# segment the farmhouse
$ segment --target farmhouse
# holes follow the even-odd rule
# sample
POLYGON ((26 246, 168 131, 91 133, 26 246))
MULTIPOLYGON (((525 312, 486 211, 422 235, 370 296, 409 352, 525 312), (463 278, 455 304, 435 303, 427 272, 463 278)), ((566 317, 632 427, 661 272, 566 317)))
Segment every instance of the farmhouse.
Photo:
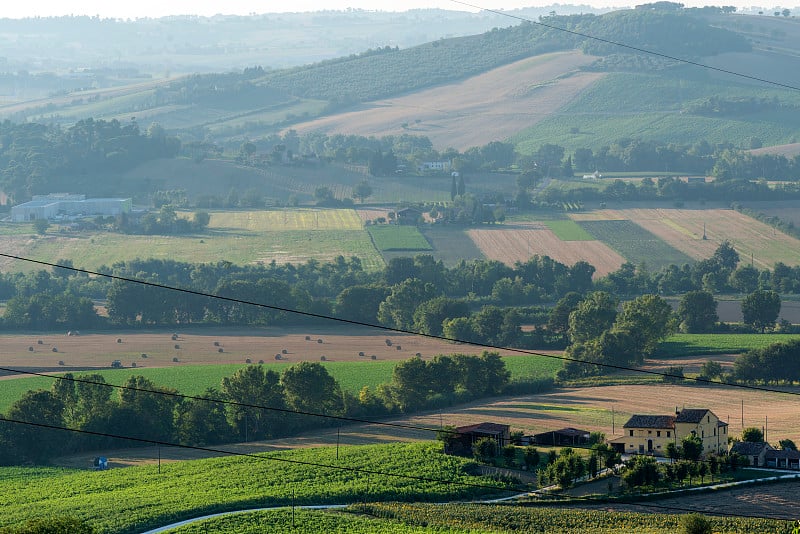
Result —
POLYGON ((684 409, 676 411, 675 415, 633 415, 623 426, 625 435, 608 442, 619 452, 627 454, 646 454, 658 456, 665 456, 667 444, 671 441, 677 445, 687 436, 693 435, 701 438, 703 454, 714 453, 722 453, 727 452, 728 424, 719 420, 717 416, 707 409, 684 409))
POLYGON ((106 216, 115 216, 122 213, 129 213, 132 208, 132 200, 128 198, 96 198, 86 199, 84 195, 58 193, 60 194, 35 195, 31 201, 11 207, 11 221, 16 222, 24 222, 39 219, 51 219, 101 215, 106 216))

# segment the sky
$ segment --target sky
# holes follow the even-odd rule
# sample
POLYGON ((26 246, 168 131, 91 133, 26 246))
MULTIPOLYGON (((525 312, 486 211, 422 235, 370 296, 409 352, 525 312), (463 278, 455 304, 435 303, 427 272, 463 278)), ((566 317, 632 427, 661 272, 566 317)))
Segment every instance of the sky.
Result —
MULTIPOLYGON (((17 18, 43 16, 78 15, 100 16, 104 18, 124 18, 159 17, 171 15, 192 15, 211 16, 217 14, 236 14, 240 15, 296 11, 343 10, 349 7, 369 10, 394 11, 422 8, 437 8, 464 11, 478 11, 478 9, 450 0, 293 0, 289 2, 281 2, 274 0, 131 0, 28 0, 24 1, 4 0, 0 6, 0 18, 17 18)), ((533 0, 463 0, 467 3, 493 10, 513 9, 535 5, 544 6, 555 4, 582 4, 597 7, 627 7, 653 0, 587 0, 563 1, 548 0, 537 2, 533 0)), ((705 0, 681 0, 688 7, 707 5, 735 5, 739 7, 751 7, 753 1, 727 0, 716 2, 705 0)))

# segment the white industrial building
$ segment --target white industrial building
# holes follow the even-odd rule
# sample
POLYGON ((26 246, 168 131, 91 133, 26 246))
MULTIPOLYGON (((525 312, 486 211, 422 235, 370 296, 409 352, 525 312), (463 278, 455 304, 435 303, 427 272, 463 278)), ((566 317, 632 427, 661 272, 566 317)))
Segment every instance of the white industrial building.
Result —
POLYGON ((11 207, 11 221, 16 222, 24 222, 39 219, 46 219, 50 220, 62 218, 66 219, 84 216, 115 216, 122 213, 129 213, 132 208, 132 198, 94 198, 86 199, 85 195, 69 194, 51 194, 47 195, 35 195, 31 201, 11 207))

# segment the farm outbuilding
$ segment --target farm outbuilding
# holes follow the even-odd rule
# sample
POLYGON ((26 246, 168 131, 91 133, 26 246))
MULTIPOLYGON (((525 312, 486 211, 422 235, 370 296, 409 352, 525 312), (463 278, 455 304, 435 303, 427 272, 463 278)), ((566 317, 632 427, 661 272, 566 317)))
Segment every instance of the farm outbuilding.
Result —
POLYGON ((482 423, 458 427, 454 429, 456 437, 451 440, 447 452, 456 454, 471 451, 473 444, 483 438, 488 438, 496 440, 500 448, 510 443, 510 425, 487 422, 482 423))
POLYGON ((584 445, 589 443, 590 435, 589 431, 572 428, 570 427, 557 430, 534 434, 531 441, 535 444, 561 446, 569 446, 584 445))
POLYGON ((124 213, 129 213, 132 209, 132 200, 128 198, 94 198, 86 199, 85 195, 69 194, 51 194, 47 195, 35 195, 31 201, 11 207, 11 218, 13 222, 24 222, 39 219, 46 219, 50 220, 62 217, 66 218, 82 216, 114 216, 124 213))

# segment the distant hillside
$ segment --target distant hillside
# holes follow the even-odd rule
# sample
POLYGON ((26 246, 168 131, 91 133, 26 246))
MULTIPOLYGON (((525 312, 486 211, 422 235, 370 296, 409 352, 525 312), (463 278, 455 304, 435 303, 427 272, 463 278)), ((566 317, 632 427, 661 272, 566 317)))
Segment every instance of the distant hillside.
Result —
POLYGON ((661 11, 637 8, 598 15, 542 15, 540 24, 524 23, 476 35, 437 40, 408 48, 386 45, 306 66, 280 70, 249 68, 244 71, 193 76, 142 87, 140 91, 108 93, 93 91, 11 107, 0 118, 41 121, 67 125, 87 116, 125 121, 134 116, 142 123, 157 122, 186 141, 213 141, 235 151, 246 140, 262 139, 287 129, 381 136, 404 133, 431 136, 436 148, 477 146, 492 140, 512 139, 523 154, 547 142, 568 148, 598 148, 625 137, 690 144, 702 140, 746 146, 753 136, 766 145, 793 142, 800 134, 800 124, 790 111, 800 104, 795 93, 763 86, 587 38, 583 34, 767 77, 783 70, 784 79, 800 78, 800 55, 796 51, 793 21, 718 13, 714 9, 661 11), (776 103, 767 113, 699 113, 711 96, 736 102, 752 97, 776 103))

